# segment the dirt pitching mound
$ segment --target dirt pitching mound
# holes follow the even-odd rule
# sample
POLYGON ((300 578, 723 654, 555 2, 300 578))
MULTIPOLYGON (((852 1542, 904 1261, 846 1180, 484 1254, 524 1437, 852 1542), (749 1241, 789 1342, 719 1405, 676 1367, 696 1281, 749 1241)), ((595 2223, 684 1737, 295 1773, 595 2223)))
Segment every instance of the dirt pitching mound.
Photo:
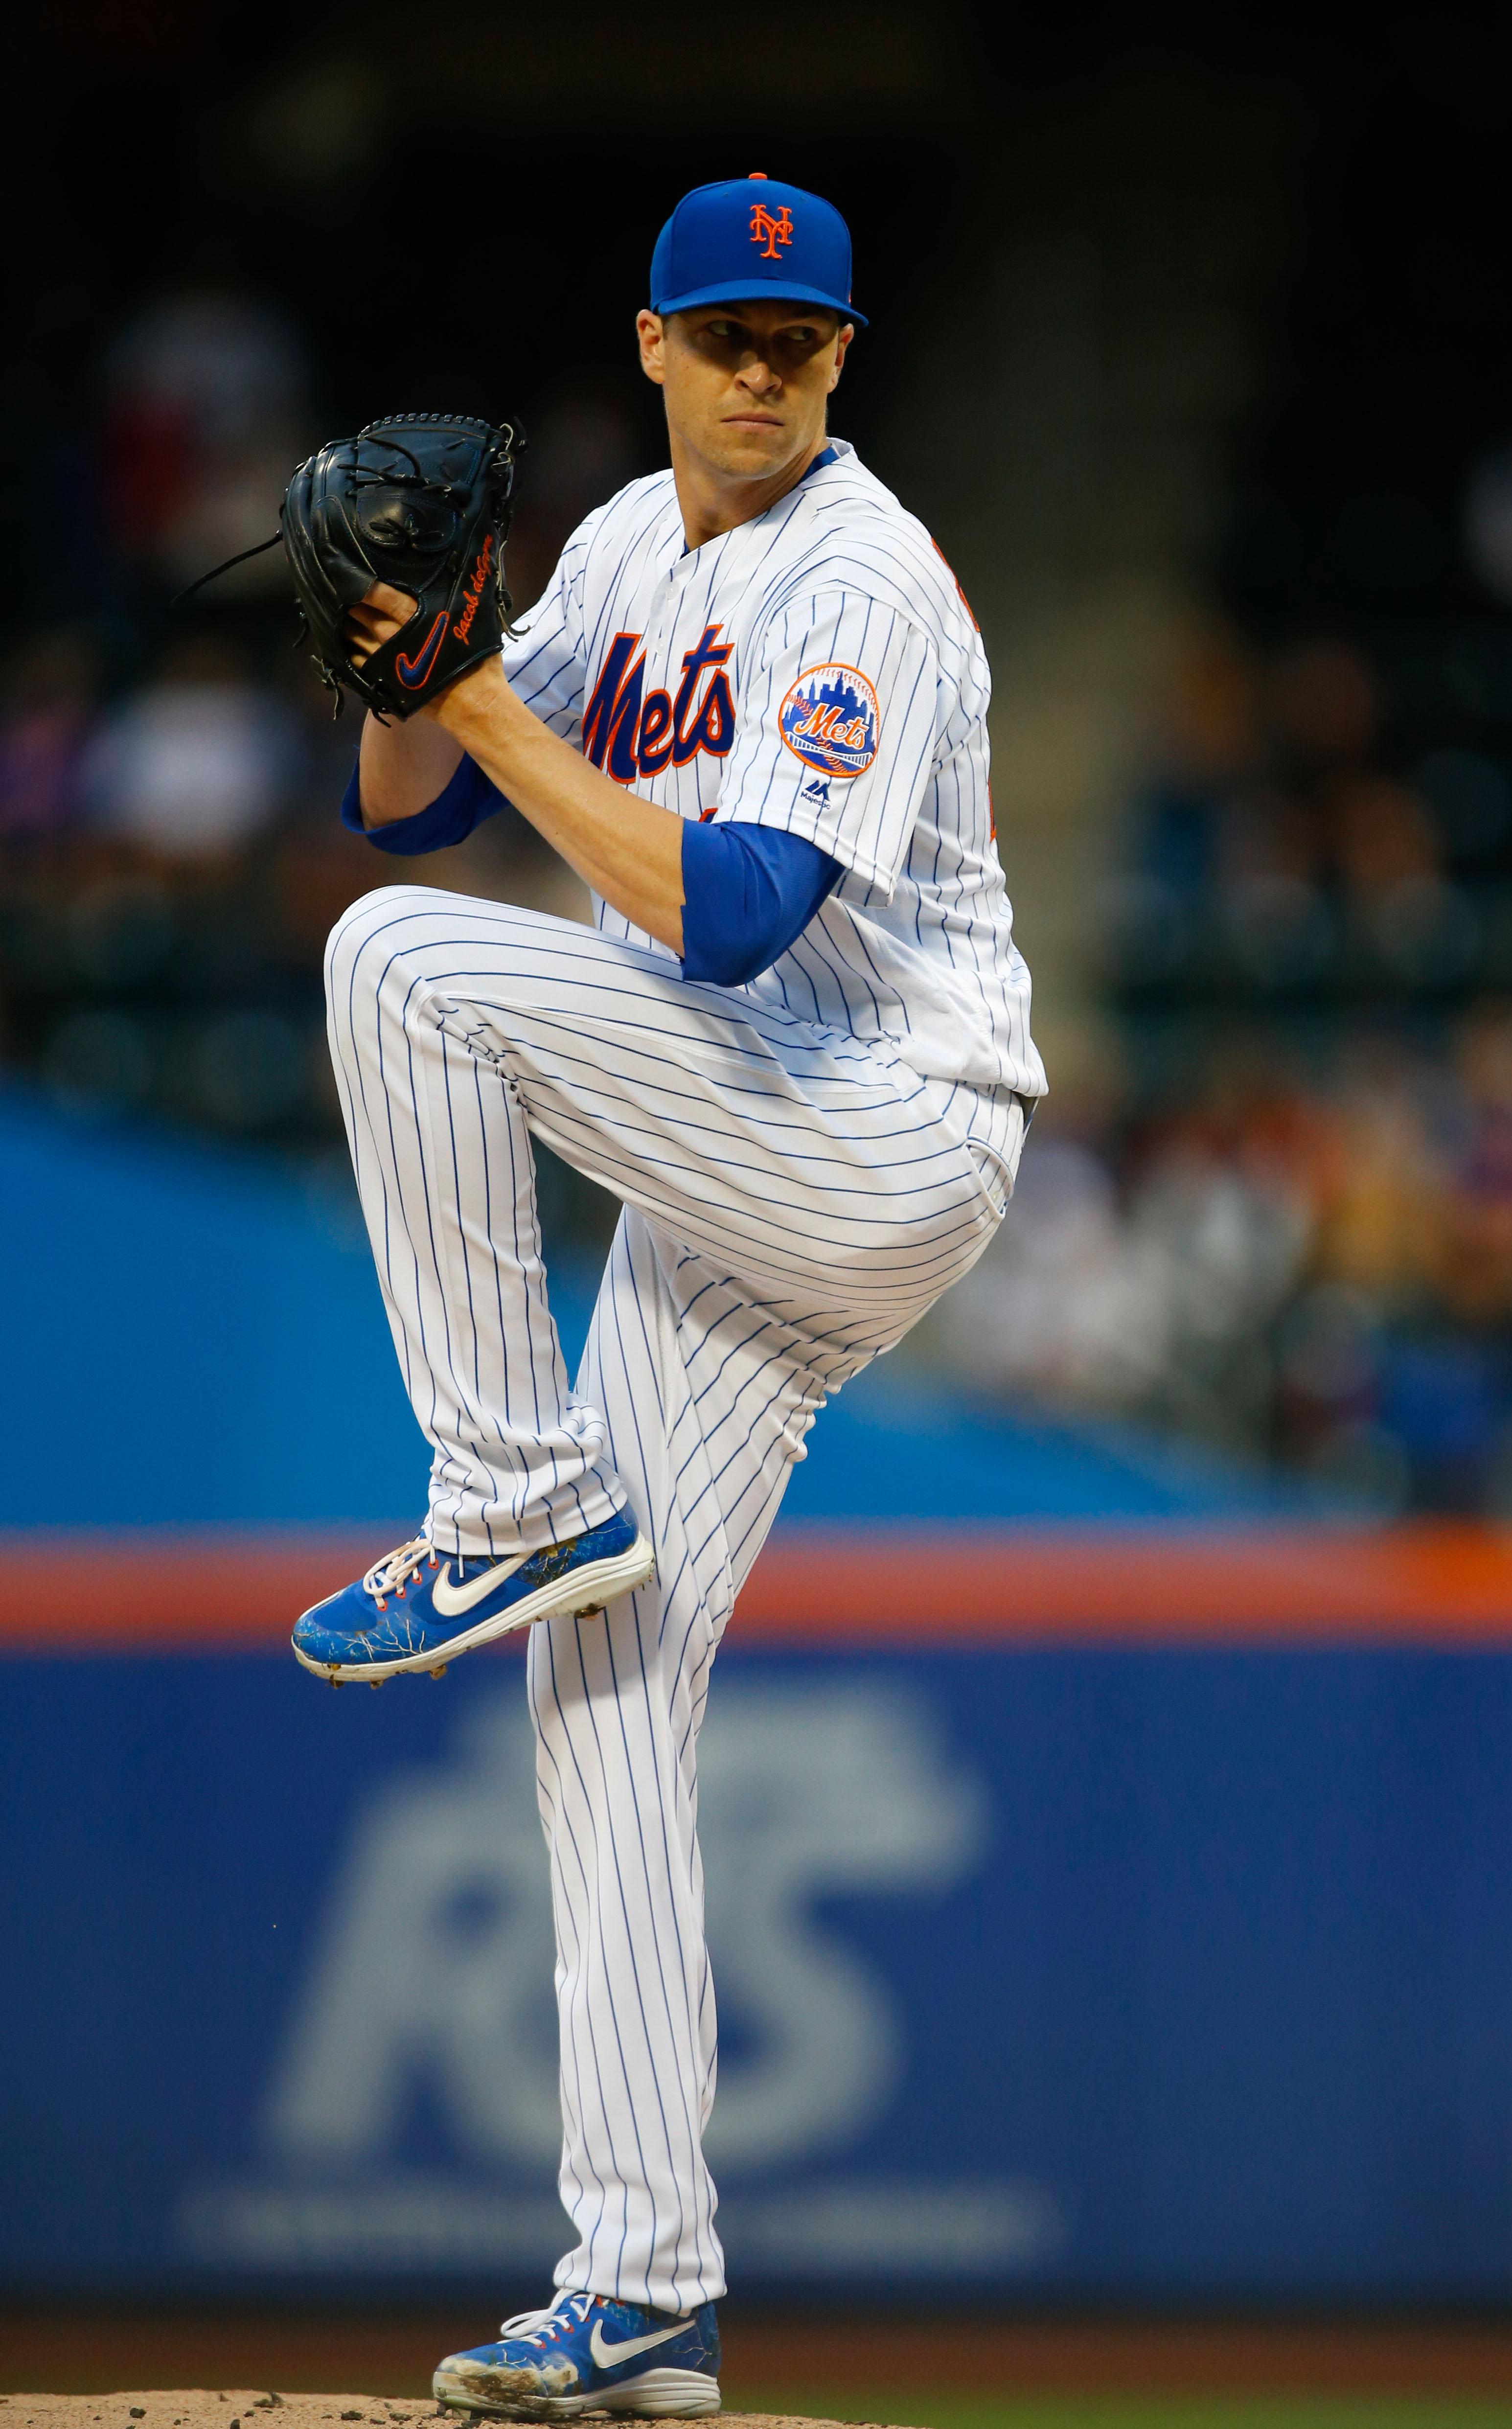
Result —
MULTIPOLYGON (((277 2394, 265 2390, 140 2390, 91 2396, 17 2393, 0 2397, 0 2429, 403 2429, 407 2423, 447 2424, 461 2429, 461 2415, 440 2411, 421 2399, 391 2399, 359 2394, 277 2394)), ((855 2423, 839 2424, 782 2416, 754 2415, 727 2410, 717 2417, 726 2429, 859 2429, 855 2423)), ((883 2424, 861 2424, 861 2429, 883 2429, 883 2424)))

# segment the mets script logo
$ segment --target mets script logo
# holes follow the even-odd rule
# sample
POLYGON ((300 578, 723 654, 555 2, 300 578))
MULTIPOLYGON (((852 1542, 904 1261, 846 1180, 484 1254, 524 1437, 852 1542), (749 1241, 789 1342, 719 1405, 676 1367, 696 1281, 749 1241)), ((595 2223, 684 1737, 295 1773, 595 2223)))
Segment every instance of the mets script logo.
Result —
POLYGON ((702 752, 720 760, 729 754, 734 739, 735 711, 726 667, 734 645, 719 641, 721 623, 708 623, 695 647, 682 654, 678 689, 646 688, 646 662, 639 633, 624 631, 615 636, 583 715, 582 750, 591 763, 623 785, 660 774, 669 766, 682 768, 702 752))
POLYGON ((779 247, 791 245, 793 227, 791 210, 784 205, 775 216, 759 201, 752 207, 749 224, 751 241, 763 247, 761 258, 779 259, 779 247))
POLYGON ((787 693, 780 710, 780 723, 783 741, 807 766, 830 778, 851 779, 866 771, 876 756, 879 736, 879 713, 876 691, 863 672, 833 662, 806 670, 787 693))

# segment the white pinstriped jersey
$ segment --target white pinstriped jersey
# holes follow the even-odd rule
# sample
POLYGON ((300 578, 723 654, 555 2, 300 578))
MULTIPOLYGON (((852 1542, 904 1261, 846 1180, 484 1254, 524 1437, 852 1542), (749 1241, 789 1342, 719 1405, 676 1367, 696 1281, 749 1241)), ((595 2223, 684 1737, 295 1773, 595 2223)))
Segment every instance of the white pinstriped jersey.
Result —
MULTIPOLYGON (((1046 1083, 1028 1026, 1030 990, 996 851, 989 784, 989 671, 978 630, 954 577, 926 531, 842 441, 831 441, 837 461, 820 465, 766 513, 689 551, 670 471, 633 483, 584 520, 567 545, 551 587, 503 656, 518 696, 616 780, 687 818, 749 820, 806 836, 842 865, 843 878, 800 938, 747 990, 828 1030, 885 1042, 920 1075, 1038 1097, 1046 1083)), ((597 923, 606 934, 652 943, 601 901, 597 923)))

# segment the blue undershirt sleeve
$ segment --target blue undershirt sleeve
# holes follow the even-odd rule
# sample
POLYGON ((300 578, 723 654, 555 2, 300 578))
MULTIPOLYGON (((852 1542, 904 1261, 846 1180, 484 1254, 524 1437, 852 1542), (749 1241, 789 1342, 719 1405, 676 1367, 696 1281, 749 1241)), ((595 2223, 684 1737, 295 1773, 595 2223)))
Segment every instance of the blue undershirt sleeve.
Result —
POLYGON ((841 864, 807 839, 783 830, 735 820, 712 825, 686 820, 682 838, 683 977, 731 986, 747 983, 770 967, 797 939, 842 875, 841 864))
POLYGON ((368 831, 363 824, 360 799, 360 763, 354 766, 339 811, 343 824, 379 850, 392 854, 410 855, 430 852, 462 842, 478 824, 505 806, 505 799, 466 753, 454 774, 441 793, 415 816, 368 831))

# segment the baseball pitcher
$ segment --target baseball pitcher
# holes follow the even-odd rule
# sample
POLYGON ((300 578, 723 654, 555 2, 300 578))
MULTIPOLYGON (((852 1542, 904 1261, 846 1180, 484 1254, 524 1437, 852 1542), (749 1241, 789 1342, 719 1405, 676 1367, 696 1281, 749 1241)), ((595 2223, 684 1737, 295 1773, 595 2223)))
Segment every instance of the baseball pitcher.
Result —
POLYGON ((819 1409, 975 1263, 1000 1222, 1043 1073, 994 839, 988 766, 989 670, 971 610, 929 535, 827 427, 828 405, 863 317, 850 304, 850 236, 829 202, 758 175, 690 192, 660 233, 637 330, 642 371, 665 395, 671 469, 625 487, 572 534, 544 598, 513 624, 501 572, 517 434, 460 416, 401 415, 318 454, 289 486, 283 536, 323 673, 370 708, 343 817, 386 853, 435 851, 511 801, 592 889, 597 927, 403 883, 369 893, 340 918, 328 947, 329 1034, 357 1182, 406 1390, 433 1453, 428 1510, 415 1536, 297 1622, 292 1646, 306 1669, 337 1683, 430 1673, 505 1631, 530 1627, 528 1686, 555 1911, 564 2139, 560 2190, 574 2231, 551 2304, 438 2368, 441 2403, 515 2418, 715 2412, 723 2262, 701 2138, 715 2094, 715 2024, 695 1816, 698 1735, 715 1650, 819 1409), (532 1160, 536 1138, 618 1198, 622 1210, 577 1382, 565 1372, 543 1271, 532 1160))

